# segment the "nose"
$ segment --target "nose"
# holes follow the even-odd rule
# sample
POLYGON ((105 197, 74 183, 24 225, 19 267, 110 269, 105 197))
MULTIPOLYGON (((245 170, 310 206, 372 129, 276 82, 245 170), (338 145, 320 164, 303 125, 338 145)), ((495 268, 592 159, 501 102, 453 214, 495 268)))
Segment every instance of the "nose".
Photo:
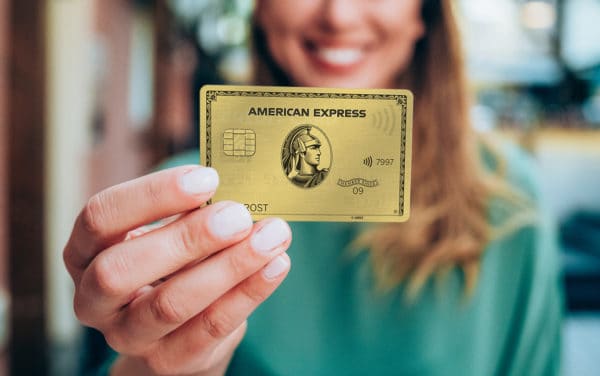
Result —
POLYGON ((363 12, 360 8, 362 3, 368 3, 368 1, 360 0, 322 0, 322 10, 321 15, 323 24, 327 29, 336 31, 354 28, 360 20, 363 12))

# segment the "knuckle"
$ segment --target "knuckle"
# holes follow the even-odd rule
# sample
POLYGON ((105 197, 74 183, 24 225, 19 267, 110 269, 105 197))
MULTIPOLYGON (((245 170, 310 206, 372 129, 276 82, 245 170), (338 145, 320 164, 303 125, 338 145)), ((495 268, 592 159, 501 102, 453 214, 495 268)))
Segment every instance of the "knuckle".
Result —
POLYGON ((252 256, 249 252, 239 252, 231 251, 226 253, 226 261, 228 269, 230 270, 233 276, 242 277, 247 275, 251 272, 254 265, 254 260, 252 256))
POLYGON ((63 250, 62 256, 63 260, 63 263, 67 271, 73 280, 75 283, 76 281, 75 274, 76 268, 74 260, 74 252, 71 245, 67 244, 63 250))
POLYGON ((91 310, 89 304, 85 302, 82 298, 76 295, 73 302, 73 308, 75 316, 83 325, 93 327, 92 323, 89 317, 89 314, 91 310))
POLYGON ((231 333, 237 326, 231 316, 222 310, 218 311, 208 309, 202 313, 201 318, 203 327, 210 336, 215 339, 221 339, 225 337, 231 333))
POLYGON ((71 246, 68 242, 63 249, 62 255, 63 263, 68 269, 71 265, 71 261, 73 253, 72 247, 71 246))
POLYGON ((178 230, 173 237, 173 248, 177 255, 185 260, 192 261, 197 256, 196 254, 199 247, 200 239, 199 230, 190 220, 184 220, 179 222, 178 226, 178 230))
POLYGON ((181 305, 177 305, 174 301, 172 293, 170 291, 160 290, 150 304, 150 310, 155 320, 160 323, 170 325, 177 325, 186 321, 188 317, 181 305))
POLYGON ((109 297, 116 297, 124 294, 122 283, 120 276, 119 269, 113 261, 113 258, 102 254, 101 253, 93 262, 89 269, 91 281, 94 287, 102 296, 109 297))
POLYGON ((162 204, 164 194, 164 186, 161 181, 155 180, 151 180, 145 187, 145 197, 150 203, 155 204, 162 204))
POLYGON ((103 193, 101 192, 94 195, 88 200, 83 209, 80 216, 83 227, 90 233, 94 235, 98 235, 102 234, 107 210, 106 206, 103 202, 103 193))
POLYGON ((245 296, 254 304, 259 304, 265 300, 270 295, 270 291, 265 289, 260 285, 246 282, 239 286, 242 293, 245 296))

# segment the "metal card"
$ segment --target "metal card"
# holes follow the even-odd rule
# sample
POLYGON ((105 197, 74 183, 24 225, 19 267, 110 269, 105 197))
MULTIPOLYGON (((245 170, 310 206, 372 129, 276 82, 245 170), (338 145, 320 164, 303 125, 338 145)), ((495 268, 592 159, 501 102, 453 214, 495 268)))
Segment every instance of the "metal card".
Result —
POLYGON ((348 89, 207 85, 200 90, 200 137, 201 163, 216 168, 220 177, 220 185, 212 201, 234 200, 245 204, 255 220, 273 216, 295 221, 401 222, 409 219, 410 201, 411 140, 413 99, 411 91, 396 89, 348 89))

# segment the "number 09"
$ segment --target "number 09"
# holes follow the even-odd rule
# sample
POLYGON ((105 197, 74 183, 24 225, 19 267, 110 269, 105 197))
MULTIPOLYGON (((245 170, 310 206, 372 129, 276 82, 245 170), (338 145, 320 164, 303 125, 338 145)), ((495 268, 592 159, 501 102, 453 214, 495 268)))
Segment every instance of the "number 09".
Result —
POLYGON ((356 195, 361 195, 365 192, 364 191, 363 187, 354 187, 353 190, 353 194, 356 195))

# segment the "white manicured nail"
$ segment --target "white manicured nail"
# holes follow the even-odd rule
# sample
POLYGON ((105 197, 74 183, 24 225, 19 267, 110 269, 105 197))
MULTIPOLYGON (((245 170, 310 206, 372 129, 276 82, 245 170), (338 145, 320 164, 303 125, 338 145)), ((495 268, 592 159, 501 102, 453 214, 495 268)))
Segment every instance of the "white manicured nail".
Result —
POLYGON ((249 229, 252 225, 252 219, 250 214, 244 205, 237 203, 230 203, 216 212, 209 220, 209 227, 212 233, 216 236, 225 239, 245 230, 249 229))
POLYGON ((279 255, 265 266, 263 270, 263 275, 268 279, 273 279, 279 276, 285 272, 289 267, 289 263, 286 257, 279 255))
POLYGON ((189 194, 201 194, 214 192, 219 184, 219 178, 217 172, 213 168, 207 167, 201 167, 192 170, 186 173, 181 177, 180 184, 182 189, 189 194))
POLYGON ((290 229, 286 222, 278 218, 274 218, 264 225, 260 230, 253 234, 250 242, 253 248, 260 253, 267 253, 280 245, 290 237, 290 229))

